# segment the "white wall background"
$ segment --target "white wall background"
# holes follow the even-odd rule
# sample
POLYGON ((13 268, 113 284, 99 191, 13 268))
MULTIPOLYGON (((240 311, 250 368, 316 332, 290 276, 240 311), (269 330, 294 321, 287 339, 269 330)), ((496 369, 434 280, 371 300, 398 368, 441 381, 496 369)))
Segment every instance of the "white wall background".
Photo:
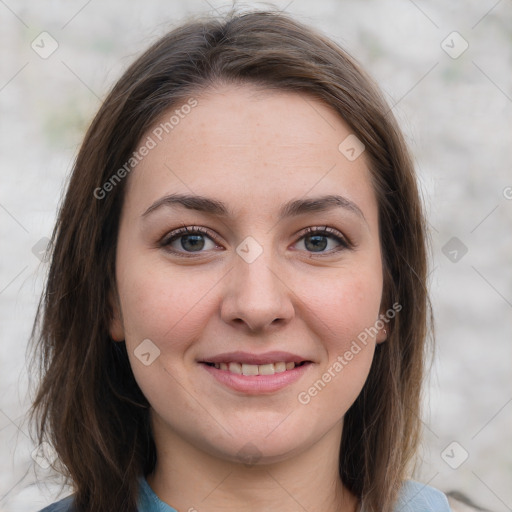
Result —
MULTIPOLYGON (((475 0, 460 2, 409 0, 384 1, 370 0, 287 0, 273 4, 320 28, 343 45, 367 68, 383 88, 406 134, 417 162, 432 229, 433 249, 431 292, 437 323, 437 353, 428 395, 423 464, 417 478, 445 491, 459 489, 493 512, 512 511, 512 169, 512 0, 475 0)), ((65 181, 86 128, 107 91, 130 62, 153 41, 189 14, 230 8, 227 4, 211 0, 180 2, 149 0, 143 2, 57 1, 39 2, 0 0, 0 229, 2 244, 0 254, 0 511, 33 512, 56 499, 59 487, 47 479, 51 475, 34 462, 24 414, 28 406, 25 351, 46 268, 32 250, 45 244, 39 240, 50 236, 65 181), (45 30, 58 42, 57 50, 44 60, 30 47, 34 40, 42 53, 52 48, 45 30)), ((264 7, 263 3, 247 2, 242 5, 264 7)))

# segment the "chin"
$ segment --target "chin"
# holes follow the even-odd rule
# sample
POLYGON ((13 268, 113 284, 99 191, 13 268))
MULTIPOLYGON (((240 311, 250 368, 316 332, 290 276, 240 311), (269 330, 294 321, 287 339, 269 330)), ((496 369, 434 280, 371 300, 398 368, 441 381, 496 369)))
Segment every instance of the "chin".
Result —
POLYGON ((259 466, 281 462, 286 460, 296 455, 307 448, 312 443, 294 430, 284 429, 281 435, 274 433, 269 435, 268 432, 255 434, 249 437, 246 430, 238 436, 230 437, 225 437, 221 443, 217 442, 214 446, 210 445, 208 451, 215 456, 233 462, 241 463, 250 466, 259 466))

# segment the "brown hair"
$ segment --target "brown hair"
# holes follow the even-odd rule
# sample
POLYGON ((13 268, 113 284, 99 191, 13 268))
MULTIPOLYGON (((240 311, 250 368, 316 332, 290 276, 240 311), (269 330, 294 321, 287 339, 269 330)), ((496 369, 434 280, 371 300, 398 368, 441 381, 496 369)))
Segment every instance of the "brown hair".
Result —
POLYGON ((87 132, 79 152, 53 234, 51 264, 44 294, 40 301, 32 335, 42 377, 32 409, 39 442, 49 441, 60 457, 54 467, 69 478, 74 487, 76 512, 136 511, 138 477, 152 472, 157 457, 149 422, 149 405, 133 378, 124 343, 115 343, 108 334, 112 311, 110 299, 115 290, 115 259, 117 234, 126 180, 121 180, 99 200, 95 193, 130 157, 142 137, 163 112, 198 91, 220 82, 245 83, 314 95, 335 110, 363 143, 379 207, 379 220, 384 272, 384 306, 398 302, 403 310, 388 323, 388 341, 377 346, 370 373, 360 395, 345 416, 339 464, 340 477, 346 486, 362 500, 368 512, 390 512, 415 451, 419 436, 420 394, 430 309, 426 288, 426 229, 412 162, 396 121, 373 81, 343 49, 322 35, 279 12, 254 12, 190 21, 162 37, 127 69, 106 98, 87 132))

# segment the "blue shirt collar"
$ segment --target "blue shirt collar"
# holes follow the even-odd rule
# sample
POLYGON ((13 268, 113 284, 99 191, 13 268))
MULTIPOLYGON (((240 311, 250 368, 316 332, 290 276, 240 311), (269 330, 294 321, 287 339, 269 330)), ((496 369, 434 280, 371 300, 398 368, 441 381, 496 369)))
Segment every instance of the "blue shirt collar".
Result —
POLYGON ((138 501, 138 506, 139 512, 177 512, 177 510, 168 505, 159 499, 150 486, 144 477, 139 477, 139 486, 140 491, 138 501))

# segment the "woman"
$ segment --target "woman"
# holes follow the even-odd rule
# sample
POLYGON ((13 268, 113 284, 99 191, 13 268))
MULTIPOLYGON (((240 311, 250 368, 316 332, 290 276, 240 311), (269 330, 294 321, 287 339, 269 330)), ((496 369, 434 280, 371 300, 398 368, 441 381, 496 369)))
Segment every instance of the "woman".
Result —
POLYGON ((444 494, 407 479, 419 437, 420 394, 429 316, 425 224, 410 156, 390 110, 369 77, 337 44, 279 12, 255 12, 190 22, 162 37, 126 71, 104 102, 87 133, 79 152, 53 237, 53 256, 46 290, 37 316, 42 325, 37 337, 44 373, 32 412, 38 422, 39 442, 50 441, 59 456, 55 465, 73 484, 74 494, 45 511, 302 510, 375 512, 449 510, 444 494))

